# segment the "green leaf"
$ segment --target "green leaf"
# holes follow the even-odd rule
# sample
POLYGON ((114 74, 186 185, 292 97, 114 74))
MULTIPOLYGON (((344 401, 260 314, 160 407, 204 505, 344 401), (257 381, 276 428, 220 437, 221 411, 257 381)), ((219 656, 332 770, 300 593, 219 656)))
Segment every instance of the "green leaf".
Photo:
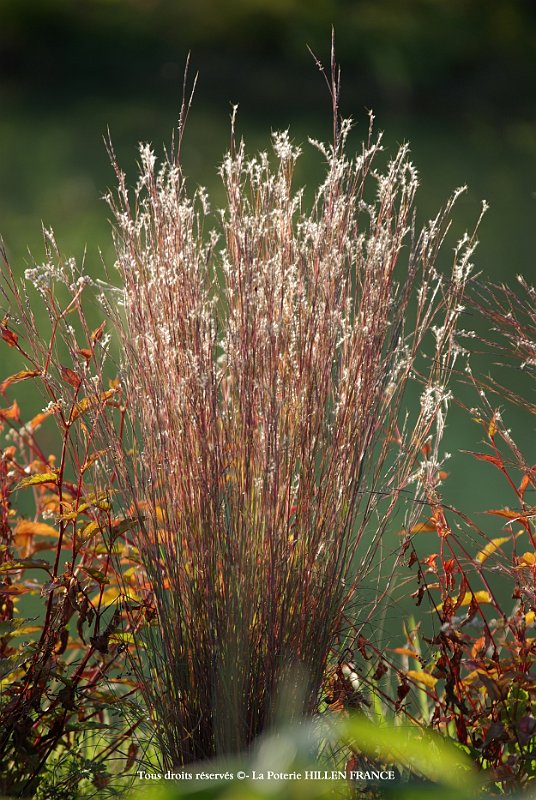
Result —
POLYGON ((133 529, 139 524, 140 520, 144 520, 146 517, 129 517, 115 522, 114 521, 112 530, 115 537, 117 537, 129 530, 133 529))
POLYGON ((475 796, 481 786, 476 772, 469 758, 451 742, 429 731, 408 725, 391 726, 374 724, 363 716, 355 716, 342 722, 341 729, 342 738, 351 746, 372 757, 380 756, 384 759, 391 760, 394 765, 399 765, 424 776, 430 780, 460 790, 460 796, 466 795, 475 796))
POLYGON ((33 619, 27 618, 21 618, 17 619, 9 619, 0 621, 0 637, 4 637, 14 635, 18 630, 23 628, 29 622, 33 621, 33 619))
POLYGON ((110 583, 110 581, 103 572, 97 569, 89 567, 83 566, 80 568, 89 575, 100 585, 105 585, 110 583))
POLYGON ((16 671, 32 657, 29 652, 19 652, 7 658, 0 659, 0 680, 2 680, 16 671))

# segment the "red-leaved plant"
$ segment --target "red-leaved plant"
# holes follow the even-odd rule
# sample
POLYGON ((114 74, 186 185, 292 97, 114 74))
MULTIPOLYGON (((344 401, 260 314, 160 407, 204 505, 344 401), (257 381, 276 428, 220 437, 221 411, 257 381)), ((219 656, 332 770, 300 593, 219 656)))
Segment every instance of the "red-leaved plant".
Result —
POLYGON ((469 411, 484 433, 484 451, 473 453, 472 481, 491 467, 499 471, 512 498, 508 505, 484 509, 490 522, 480 525, 467 515, 444 504, 438 487, 445 474, 423 469, 420 474, 429 508, 428 517, 407 532, 403 548, 409 555, 406 565, 416 572, 418 586, 413 595, 420 610, 431 607, 436 623, 432 634, 423 620, 406 625, 406 643, 390 651, 398 656, 381 653, 361 637, 358 644, 372 667, 364 670, 361 677, 396 713, 411 717, 415 723, 431 726, 460 743, 481 769, 490 793, 518 792, 528 788, 536 777, 536 674, 536 508, 530 494, 536 489, 536 469, 503 421, 504 412, 494 405, 497 396, 534 415, 535 408, 523 390, 515 387, 523 373, 529 382, 533 380, 536 358, 535 290, 520 278, 521 292, 508 287, 484 284, 475 285, 467 298, 472 311, 488 324, 488 335, 469 334, 469 341, 475 341, 481 357, 486 352, 495 358, 491 377, 479 378, 468 365, 464 379, 475 387, 480 402, 469 411), (493 376, 504 367, 518 371, 513 381, 493 376), (499 536, 487 532, 494 519, 504 523, 499 536), (386 684, 395 676, 397 688, 394 698, 386 684), (420 533, 435 542, 423 551, 420 533), (375 683, 385 675, 383 690, 375 683))
MULTIPOLYGON (((50 334, 46 342, 36 332, 42 328, 24 289, 16 282, 2 248, 3 265, 0 292, 11 314, 0 321, 1 344, 20 356, 26 367, 0 381, 0 434, 3 438, 0 456, 0 791, 13 796, 33 796, 39 785, 42 798, 48 796, 43 776, 52 764, 56 776, 51 790, 53 797, 69 796, 84 778, 102 788, 112 776, 111 765, 119 753, 123 755, 122 767, 131 768, 137 748, 132 736, 137 725, 114 717, 137 687, 134 681, 120 675, 125 663, 125 638, 134 627, 122 612, 123 589, 119 587, 114 561, 124 546, 121 536, 132 524, 113 513, 113 475, 103 491, 97 490, 92 473, 102 453, 95 440, 95 420, 113 407, 121 417, 124 413, 117 381, 101 392, 89 378, 93 370, 100 374, 107 349, 103 325, 91 331, 81 307, 82 283, 69 287, 66 299, 52 282, 36 282, 49 314, 50 334), (7 400, 14 387, 24 383, 32 382, 48 405, 26 422, 16 399, 7 400), (55 423, 57 450, 52 454, 43 449, 43 430, 55 423)), ((60 257, 48 233, 47 257, 60 257)))

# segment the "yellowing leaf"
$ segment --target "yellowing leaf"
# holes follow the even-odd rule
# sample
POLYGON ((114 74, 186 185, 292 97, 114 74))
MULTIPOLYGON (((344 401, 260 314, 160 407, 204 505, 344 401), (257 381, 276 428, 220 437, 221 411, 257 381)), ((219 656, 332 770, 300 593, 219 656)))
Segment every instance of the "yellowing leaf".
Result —
POLYGON ((437 530, 437 526, 431 521, 427 521, 418 524, 414 526, 410 529, 410 534, 429 532, 434 532, 437 530))
MULTIPOLYGON (((473 597, 477 603, 482 604, 491 603, 491 599, 489 594, 487 591, 481 590, 473 593, 469 591, 465 592, 464 596, 460 604, 461 607, 468 606, 471 604, 473 597)), ((443 607, 443 602, 436 607, 440 611, 443 607)))
POLYGON ((503 544, 509 541, 511 537, 499 537, 491 540, 476 556, 476 560, 480 563, 482 563, 490 556, 503 544))
POLYGON ((92 332, 90 337, 91 341, 99 341, 102 337, 106 323, 106 321, 103 321, 97 329, 96 329, 92 332))
POLYGON ((47 561, 40 559, 23 558, 5 562, 0 565, 0 572, 5 572, 16 571, 24 569, 43 569, 50 573, 50 565, 47 561))
POLYGON ((24 584, 10 584, 8 585, 3 585, 0 591, 0 596, 5 595, 10 595, 16 596, 29 593, 36 594, 38 590, 24 584))
POLYGON ((110 509, 110 504, 106 494, 103 494, 99 496, 92 495, 88 496, 87 501, 82 503, 74 510, 61 515, 61 519, 65 521, 71 521, 78 518, 77 517, 90 508, 95 507, 101 510, 106 511, 110 509))
POLYGON ((518 566, 534 566, 536 563, 536 554, 533 552, 526 552, 518 558, 518 566))
MULTIPOLYGON (((114 521, 113 526, 113 532, 115 538, 130 530, 134 528, 139 523, 139 519, 136 516, 131 518, 119 519, 114 521)), ((140 519, 144 519, 143 517, 140 519)))
POLYGON ((470 592, 466 592, 462 601, 461 606, 466 606, 470 605, 473 597, 477 603, 482 604, 491 603, 491 599, 489 594, 486 590, 483 590, 472 593, 470 592))
POLYGON ((534 625, 536 620, 536 615, 534 611, 530 611, 526 613, 525 618, 526 625, 534 625))
POLYGON ((106 450, 102 449, 102 450, 97 451, 92 454, 86 459, 83 465, 81 472, 82 474, 94 464, 100 457, 106 453, 106 450))
POLYGON ((55 472, 45 472, 32 475, 29 476, 20 480, 14 488, 16 490, 30 486, 38 485, 46 483, 57 483, 58 479, 58 474, 55 472))
POLYGON ((429 688, 433 689, 437 683, 438 679, 431 675, 431 674, 424 671, 419 671, 409 670, 404 674, 409 678, 414 681, 422 684, 429 688))
POLYGON ((99 598, 102 606, 108 606, 117 603, 121 596, 121 591, 117 588, 109 588, 100 595, 98 593, 92 602, 98 602, 99 598))
POLYGON ((115 632, 110 635, 110 641, 113 641, 128 644, 134 644, 135 640, 133 634, 129 632, 115 632))
POLYGON ((99 525, 95 521, 91 521, 84 526, 84 527, 77 531, 76 540, 77 538, 77 544, 80 545, 85 544, 93 535, 101 530, 99 525))
POLYGON ((474 670, 469 673, 463 678, 462 683, 465 685, 472 685, 478 678, 479 680, 479 672, 478 670, 474 670))
POLYGON ((114 388, 101 393, 102 394, 90 397, 86 397, 79 401, 74 407, 71 414, 71 421, 75 420, 89 410, 105 402, 118 391, 114 388))
POLYGON ((10 376, 3 381, 0 385, 0 393, 4 394, 7 388, 14 383, 24 380, 28 378, 35 377, 41 374, 39 370, 23 370, 10 376))
POLYGON ((15 528, 15 535, 26 536, 30 535, 43 536, 58 538, 59 534, 57 529, 45 523, 35 522, 29 520, 19 519, 15 528))
POLYGON ((0 681, 0 693, 3 693, 5 689, 9 689, 18 680, 25 675, 25 670, 20 669, 10 672, 9 677, 0 681))
POLYGON ((21 628, 17 631, 17 635, 26 635, 35 633, 43 631, 41 626, 27 626, 22 628, 21 628))
POLYGON ((98 584, 102 586, 111 583, 108 577, 100 570, 92 567, 82 566, 81 569, 93 578, 98 584))

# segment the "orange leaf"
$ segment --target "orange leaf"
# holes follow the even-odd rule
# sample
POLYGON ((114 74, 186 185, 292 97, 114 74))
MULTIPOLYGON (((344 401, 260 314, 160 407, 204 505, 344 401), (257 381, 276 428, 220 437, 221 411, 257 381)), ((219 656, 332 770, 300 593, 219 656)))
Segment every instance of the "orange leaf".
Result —
POLYGON ((0 596, 5 595, 19 595, 31 592, 33 593, 37 593, 37 589, 23 584, 10 584, 8 585, 3 585, 0 589, 0 596))
POLYGON ((491 509, 485 512, 485 513, 498 516, 512 520, 520 519, 526 516, 519 512, 513 511, 507 508, 502 509, 491 509))
POLYGON ((91 341, 99 341, 102 337, 106 323, 107 322, 103 321, 100 326, 91 333, 91 341))
POLYGON ((398 654, 405 655, 413 658, 418 659, 419 656, 417 652, 411 649, 404 647, 398 647, 396 648, 392 648, 390 651, 398 654))
POLYGON ((536 469, 536 464, 524 475, 520 483, 518 491, 521 497, 523 497, 530 483, 534 483, 535 477, 531 477, 532 473, 535 473, 536 469))
POLYGON ((28 378, 35 377, 41 374, 39 370, 23 370, 10 376, 3 381, 0 385, 0 393, 5 394, 5 390, 14 383, 24 380, 28 378))
POLYGON ((86 348, 82 348, 77 350, 77 353, 82 356, 82 357, 88 361, 92 358, 92 351, 86 348))
POLYGON ((31 429, 35 431, 37 428, 59 408, 56 404, 49 409, 49 410, 38 413, 30 422, 31 429))
POLYGON ((19 519, 15 528, 15 535, 27 535, 46 536, 56 538, 58 538, 59 534, 56 528, 44 523, 30 521, 30 520, 19 519))
POLYGON ((525 492, 529 485, 530 479, 528 474, 525 474, 521 481, 519 486, 518 491, 521 497, 523 497, 525 492))
POLYGON ((7 419, 20 420, 20 409, 18 405, 16 399, 11 406, 4 408, 0 408, 0 419, 7 419))

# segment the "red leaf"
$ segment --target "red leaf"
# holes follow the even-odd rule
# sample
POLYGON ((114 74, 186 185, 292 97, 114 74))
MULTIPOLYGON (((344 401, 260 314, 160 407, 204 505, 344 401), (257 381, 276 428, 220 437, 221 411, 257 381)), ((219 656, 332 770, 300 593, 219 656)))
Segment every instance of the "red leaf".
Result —
POLYGON ((366 646, 367 642, 365 638, 359 635, 356 645, 364 659, 369 661, 370 657, 366 650, 366 646))
POLYGON ((397 690, 397 694, 398 700, 396 704, 396 709, 400 708, 401 703, 410 691, 410 684, 403 677, 402 683, 398 685, 397 690))
POLYGON ((476 459, 481 460, 487 461, 493 464, 499 468, 499 469, 504 470, 504 463, 500 457, 485 454, 473 453, 472 454, 476 459))
POLYGON ((125 768, 125 771, 129 771, 131 769, 135 762, 138 751, 138 745, 132 742, 129 746, 127 756, 127 760, 125 768))
POLYGON ((81 379, 79 375, 74 371, 68 367, 60 366, 60 369, 63 380, 70 384, 73 388, 78 389, 81 383, 81 379))
POLYGON ((359 761, 354 753, 346 763, 346 773, 349 778, 352 774, 352 773, 356 771, 359 765, 359 761))
POLYGON ((463 717, 456 717, 455 722, 458 739, 461 744, 467 744, 467 728, 463 717))
POLYGON ((526 715, 518 721, 517 728, 521 745, 526 745, 536 732, 536 719, 530 715, 526 715))
POLYGON ((378 680, 389 670, 383 661, 380 661, 372 677, 373 680, 378 680))
POLYGON ((9 330, 6 318, 0 324, 0 334, 3 340, 7 343, 9 347, 17 347, 18 343, 18 336, 14 331, 9 330))
POLYGON ((423 559, 423 564, 427 565, 433 573, 437 574, 437 568, 436 561, 438 557, 437 552, 428 556, 423 559))

